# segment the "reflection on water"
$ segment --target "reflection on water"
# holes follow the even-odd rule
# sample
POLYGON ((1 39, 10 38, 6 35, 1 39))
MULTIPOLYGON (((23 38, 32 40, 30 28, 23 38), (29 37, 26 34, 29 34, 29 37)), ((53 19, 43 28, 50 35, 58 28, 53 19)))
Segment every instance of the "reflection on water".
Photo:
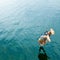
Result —
POLYGON ((43 47, 40 47, 39 50, 38 59, 41 60, 48 60, 49 59, 43 47), (43 53, 40 52, 43 51, 43 53))

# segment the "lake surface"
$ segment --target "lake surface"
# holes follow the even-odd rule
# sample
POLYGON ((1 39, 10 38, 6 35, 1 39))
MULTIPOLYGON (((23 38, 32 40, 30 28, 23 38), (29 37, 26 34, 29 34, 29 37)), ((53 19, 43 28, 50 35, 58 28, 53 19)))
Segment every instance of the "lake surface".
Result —
POLYGON ((59 36, 60 32, 60 1, 58 0, 52 0, 54 1, 50 0, 4 0, 0 1, 0 60, 39 60, 38 56, 39 54, 39 48, 38 39, 41 35, 42 34, 47 30, 50 30, 48 29, 53 28, 55 31, 55 35, 53 36, 51 36, 51 43, 46 44, 44 47, 45 50, 47 55, 50 58, 45 59, 48 60, 59 60, 60 58, 60 34, 59 36))

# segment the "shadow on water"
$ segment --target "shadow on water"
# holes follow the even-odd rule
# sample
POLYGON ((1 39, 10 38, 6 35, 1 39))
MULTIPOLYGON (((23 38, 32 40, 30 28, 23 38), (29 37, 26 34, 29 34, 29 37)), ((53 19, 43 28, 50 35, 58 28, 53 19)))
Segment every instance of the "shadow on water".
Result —
POLYGON ((38 59, 41 60, 48 60, 49 58, 46 53, 43 47, 40 47, 39 50, 38 59), (40 52, 43 51, 43 53, 40 52))

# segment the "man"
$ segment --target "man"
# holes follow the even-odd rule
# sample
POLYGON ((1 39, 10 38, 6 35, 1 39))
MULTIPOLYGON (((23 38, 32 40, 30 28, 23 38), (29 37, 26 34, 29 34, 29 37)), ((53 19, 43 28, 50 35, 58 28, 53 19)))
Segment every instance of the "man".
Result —
POLYGON ((51 27, 50 31, 45 32, 45 34, 40 37, 38 41, 40 45, 40 49, 38 50, 43 50, 45 53, 45 49, 44 51, 43 47, 47 42, 51 42, 50 36, 53 35, 55 34, 53 33, 55 33, 53 29, 51 27))

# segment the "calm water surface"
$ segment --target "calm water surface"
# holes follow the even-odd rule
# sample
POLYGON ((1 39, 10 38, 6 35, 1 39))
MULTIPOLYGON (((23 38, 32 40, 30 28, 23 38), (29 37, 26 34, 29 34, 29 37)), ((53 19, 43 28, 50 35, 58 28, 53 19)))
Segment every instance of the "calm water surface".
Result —
MULTIPOLYGON (((52 36, 51 37, 52 42, 47 44, 47 45, 44 46, 44 48, 48 57, 50 57, 45 60, 59 60, 60 58, 60 34, 59 36, 60 32, 60 1, 58 0, 52 0, 54 1, 50 0, 5 0, 7 1, 3 0, 2 0, 0 4, 0 60, 39 60, 38 56, 39 54, 39 45, 37 39, 38 41, 38 39, 41 35, 42 34, 47 30, 50 30, 48 29, 52 28, 55 30, 55 34, 56 35, 52 36)), ((46 55, 43 56, 46 57, 46 55)))

